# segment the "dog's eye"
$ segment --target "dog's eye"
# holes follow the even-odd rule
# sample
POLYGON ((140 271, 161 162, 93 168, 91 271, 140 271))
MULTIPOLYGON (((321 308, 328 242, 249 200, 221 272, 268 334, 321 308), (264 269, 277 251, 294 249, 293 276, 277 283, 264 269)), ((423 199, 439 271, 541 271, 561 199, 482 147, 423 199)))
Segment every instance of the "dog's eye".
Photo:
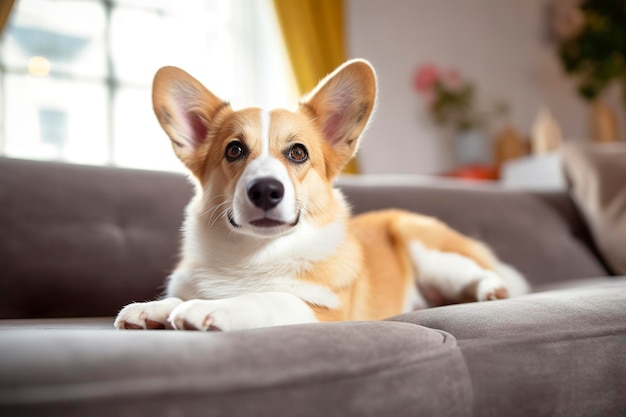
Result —
POLYGON ((303 145, 299 144, 294 144, 288 151, 287 155, 289 159, 297 163, 305 162, 308 158, 308 153, 306 149, 303 145))
POLYGON ((246 151, 245 147, 241 142, 237 141, 233 141, 228 144, 226 149, 225 156, 228 161, 232 162, 245 156, 246 151))

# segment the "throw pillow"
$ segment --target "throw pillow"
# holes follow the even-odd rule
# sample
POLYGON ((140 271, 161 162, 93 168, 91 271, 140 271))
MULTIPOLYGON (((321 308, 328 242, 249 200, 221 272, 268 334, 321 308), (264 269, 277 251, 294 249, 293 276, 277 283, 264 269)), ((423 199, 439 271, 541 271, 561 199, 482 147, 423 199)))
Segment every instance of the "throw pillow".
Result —
POLYGON ((607 264, 615 274, 626 274, 626 143, 605 143, 601 144, 569 144, 563 148, 563 167, 570 189, 571 195, 586 219, 596 244, 607 264))

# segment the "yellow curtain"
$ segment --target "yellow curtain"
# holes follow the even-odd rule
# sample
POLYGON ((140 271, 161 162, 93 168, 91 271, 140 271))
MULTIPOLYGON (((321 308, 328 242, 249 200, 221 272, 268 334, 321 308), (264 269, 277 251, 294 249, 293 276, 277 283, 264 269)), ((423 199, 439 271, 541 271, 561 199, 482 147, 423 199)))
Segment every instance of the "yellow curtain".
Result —
MULTIPOLYGON (((304 94, 312 90, 321 79, 345 61, 344 31, 344 0, 273 0, 276 12, 291 63, 293 68, 300 93, 304 94)), ((358 173, 358 166, 354 158, 343 171, 347 173, 358 173)))
POLYGON ((8 17, 14 3, 14 0, 0 0, 0 38, 8 20, 8 17))

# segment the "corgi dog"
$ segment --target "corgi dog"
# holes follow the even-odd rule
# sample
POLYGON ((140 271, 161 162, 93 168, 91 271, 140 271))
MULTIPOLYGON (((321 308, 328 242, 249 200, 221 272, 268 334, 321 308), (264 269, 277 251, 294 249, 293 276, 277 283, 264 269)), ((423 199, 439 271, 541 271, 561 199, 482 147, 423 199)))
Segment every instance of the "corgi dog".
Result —
POLYGON ((188 170, 197 192, 186 208, 180 262, 168 280, 165 299, 133 303, 121 309, 113 325, 119 329, 151 329, 162 328, 229 331, 279 325, 332 321, 381 319, 431 305, 446 303, 502 299, 527 292, 527 284, 519 273, 496 258, 488 246, 463 235, 434 218, 399 210, 378 211, 351 217, 349 206, 333 182, 354 154, 375 107, 378 83, 372 66, 364 60, 351 60, 340 66, 303 99, 296 110, 249 108, 236 111, 181 69, 166 66, 156 73, 153 85, 153 107, 159 122, 169 137, 175 153, 188 170))

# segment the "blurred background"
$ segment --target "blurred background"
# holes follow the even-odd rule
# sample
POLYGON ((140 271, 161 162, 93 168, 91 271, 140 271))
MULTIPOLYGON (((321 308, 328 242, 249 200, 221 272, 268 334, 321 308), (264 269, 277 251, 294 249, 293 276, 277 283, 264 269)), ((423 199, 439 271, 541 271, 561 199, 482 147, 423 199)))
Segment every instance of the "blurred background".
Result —
POLYGON ((182 170, 153 114, 150 93, 152 78, 158 68, 167 64, 182 67, 236 108, 251 106, 295 108, 299 97, 346 58, 361 57, 370 60, 379 72, 379 107, 364 139, 358 158, 348 171, 369 174, 420 174, 496 180, 505 164, 548 158, 566 141, 614 142, 626 139, 626 3, 622 0, 189 0, 2 0, 0 14, 4 25, 0 46, 0 154, 11 157, 175 171, 182 170))

